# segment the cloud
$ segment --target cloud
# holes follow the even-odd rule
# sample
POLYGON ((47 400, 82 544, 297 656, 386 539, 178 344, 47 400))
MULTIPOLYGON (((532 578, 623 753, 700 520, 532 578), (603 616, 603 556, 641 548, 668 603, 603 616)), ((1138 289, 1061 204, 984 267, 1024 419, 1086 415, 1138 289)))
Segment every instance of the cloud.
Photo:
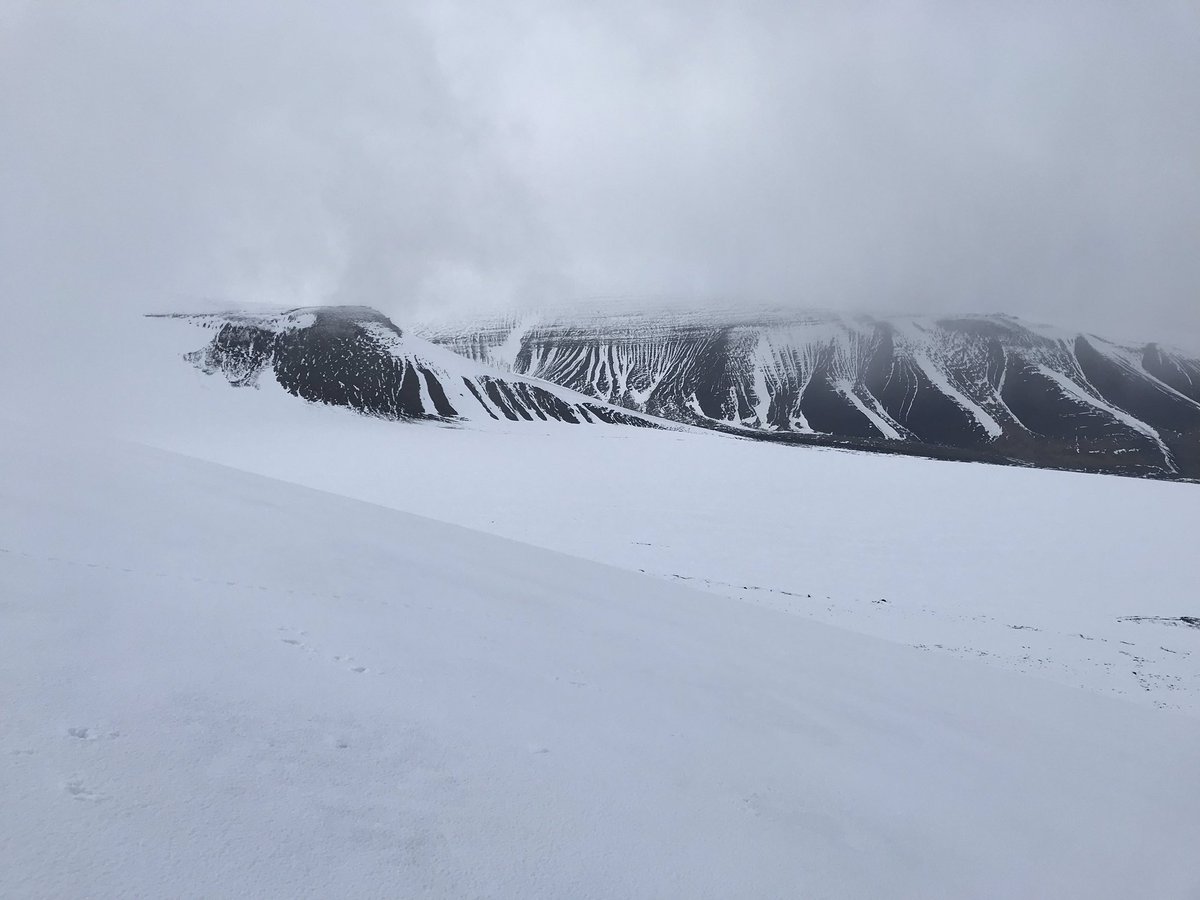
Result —
POLYGON ((1200 345, 1200 169, 1200 56, 1194 52, 1200 21, 1188 2, 943 3, 915 2, 412 3, 207 2, 10 3, 0 15, 0 206, 0 286, 7 304, 24 304, 68 325, 82 311, 138 311, 200 298, 281 303, 362 302, 405 315, 448 307, 509 305, 605 295, 660 295, 890 310, 1005 311, 1135 338, 1187 337, 1200 345))

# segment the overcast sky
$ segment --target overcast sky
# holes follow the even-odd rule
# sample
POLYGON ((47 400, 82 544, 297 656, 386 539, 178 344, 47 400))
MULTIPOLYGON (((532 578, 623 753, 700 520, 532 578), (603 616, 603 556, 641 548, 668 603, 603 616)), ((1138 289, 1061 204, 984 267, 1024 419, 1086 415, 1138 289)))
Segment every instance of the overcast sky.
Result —
POLYGON ((235 0, 0 0, 0 287, 5 305, 52 310, 64 321, 83 308, 124 313, 201 302, 366 303, 404 317, 439 309, 553 302, 610 295, 728 300, 891 311, 1007 312, 1122 337, 1200 342, 1200 14, 1193 0, 1041 2, 702 2, 340 2, 235 0))

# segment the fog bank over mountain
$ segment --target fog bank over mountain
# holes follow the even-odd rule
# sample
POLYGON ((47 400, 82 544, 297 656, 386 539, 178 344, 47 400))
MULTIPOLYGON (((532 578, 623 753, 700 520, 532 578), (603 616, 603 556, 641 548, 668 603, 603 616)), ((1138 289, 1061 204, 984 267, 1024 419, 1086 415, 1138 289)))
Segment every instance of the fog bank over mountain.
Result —
POLYGON ((428 312, 641 297, 898 312, 1004 312, 1129 340, 1161 340, 1200 348, 1200 257, 1193 248, 1200 226, 1199 16, 1187 2, 1026 4, 874 3, 797 5, 783 2, 548 4, 249 2, 8 2, 0 10, 0 295, 15 326, 5 340, 5 365, 50 367, 33 333, 93 348, 88 330, 142 311, 249 304, 372 304, 399 321, 428 312))

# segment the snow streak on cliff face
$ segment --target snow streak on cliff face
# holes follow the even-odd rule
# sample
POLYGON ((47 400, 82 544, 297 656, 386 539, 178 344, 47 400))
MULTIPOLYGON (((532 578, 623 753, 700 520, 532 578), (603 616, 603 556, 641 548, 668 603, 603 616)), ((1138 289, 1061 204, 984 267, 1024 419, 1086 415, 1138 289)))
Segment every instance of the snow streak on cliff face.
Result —
POLYGON ((683 422, 790 440, 831 440, 874 449, 935 448, 938 455, 1130 474, 1200 477, 1200 361, 1157 345, 1124 346, 1092 336, 1027 325, 1009 316, 879 319, 828 314, 775 314, 752 318, 708 313, 701 315, 639 315, 502 319, 424 327, 425 337, 474 359, 554 382, 611 404, 683 422))
POLYGON ((578 394, 570 389, 490 368, 405 333, 380 313, 364 307, 319 307, 268 314, 227 313, 212 315, 180 316, 215 332, 206 346, 186 355, 186 359, 208 374, 222 373, 233 386, 256 386, 267 369, 287 392, 310 401, 347 407, 363 413, 394 419, 467 419, 617 424, 654 427, 646 418, 578 394))

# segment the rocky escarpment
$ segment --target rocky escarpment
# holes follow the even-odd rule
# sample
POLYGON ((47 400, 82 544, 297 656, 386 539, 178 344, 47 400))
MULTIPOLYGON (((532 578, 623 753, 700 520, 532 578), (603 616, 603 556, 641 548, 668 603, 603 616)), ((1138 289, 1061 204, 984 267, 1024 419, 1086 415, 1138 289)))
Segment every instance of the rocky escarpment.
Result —
POLYGON ((212 315, 177 315, 213 332, 207 344, 184 357, 204 372, 221 375, 234 387, 256 386, 268 372, 286 392, 309 401, 347 407, 366 414, 393 419, 489 419, 499 421, 554 421, 572 424, 599 423, 656 427, 648 418, 576 393, 561 386, 490 368, 406 334, 376 310, 360 307, 320 307, 266 314, 225 313, 212 315))
POLYGON ((553 316, 483 320, 424 326, 422 335, 473 359, 559 384, 608 403, 678 421, 771 439, 1102 472, 1173 478, 1200 478, 1200 360, 1155 344, 1131 347, 1091 335, 1026 324, 1008 316, 882 319, 831 314, 786 312, 752 316, 710 312, 705 314, 553 316))

